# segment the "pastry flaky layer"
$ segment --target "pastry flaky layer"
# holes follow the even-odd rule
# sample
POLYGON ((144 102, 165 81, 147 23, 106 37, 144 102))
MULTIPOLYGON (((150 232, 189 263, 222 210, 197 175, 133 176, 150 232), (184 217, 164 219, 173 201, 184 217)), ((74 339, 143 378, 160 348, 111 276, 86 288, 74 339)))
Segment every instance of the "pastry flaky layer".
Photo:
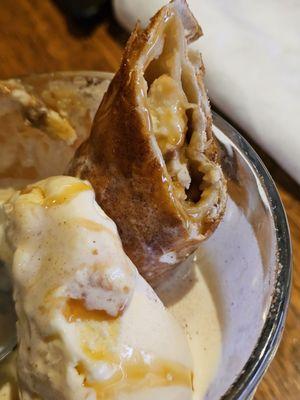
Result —
POLYGON ((208 237, 218 224, 224 211, 226 200, 226 183, 218 160, 216 144, 212 134, 212 123, 209 102, 203 82, 204 70, 200 54, 188 50, 188 44, 202 35, 201 29, 184 1, 175 1, 164 7, 152 18, 148 27, 144 31, 137 25, 127 44, 120 67, 109 87, 96 114, 89 139, 81 145, 70 165, 69 173, 89 180, 95 189, 98 203, 117 224, 125 250, 137 266, 141 274, 150 282, 157 282, 160 276, 173 268, 195 250, 200 241, 208 237))

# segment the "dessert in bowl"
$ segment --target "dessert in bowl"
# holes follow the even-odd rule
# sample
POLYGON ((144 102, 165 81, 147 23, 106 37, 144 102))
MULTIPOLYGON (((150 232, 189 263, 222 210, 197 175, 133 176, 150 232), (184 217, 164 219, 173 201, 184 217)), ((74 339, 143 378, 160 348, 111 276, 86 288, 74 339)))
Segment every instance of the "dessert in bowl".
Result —
MULTIPOLYGON (((278 196, 271 181, 253 150, 218 116, 214 115, 214 139, 210 141, 210 112, 205 108, 202 114, 206 123, 201 130, 208 142, 206 158, 217 169, 218 161, 214 154, 217 140, 221 153, 222 172, 218 179, 205 181, 213 187, 212 193, 224 193, 215 189, 214 182, 223 184, 222 174, 226 175, 228 190, 227 206, 223 219, 213 236, 202 243, 197 239, 198 251, 176 268, 177 257, 164 258, 162 268, 166 265, 176 272, 163 271, 163 279, 155 282, 158 295, 187 335, 185 339, 163 306, 149 319, 154 304, 161 304, 147 284, 126 285, 128 292, 125 296, 117 296, 121 314, 110 308, 109 316, 126 319, 135 303, 130 294, 151 292, 148 309, 144 304, 137 322, 130 323, 133 334, 140 340, 140 348, 150 343, 148 351, 161 359, 179 363, 184 371, 179 388, 188 388, 186 397, 214 399, 221 398, 248 398, 269 362, 278 341, 288 300, 289 284, 289 242, 286 223, 278 196), (193 388, 189 379, 192 369, 194 377, 193 388), (188 341, 193 361, 191 365, 187 343, 188 341), (174 350, 176 336, 179 349, 174 350)), ((22 188, 28 184, 50 176, 64 174, 78 146, 78 151, 68 171, 85 171, 83 178, 92 181, 98 202, 102 207, 104 181, 106 185, 104 208, 109 216, 115 210, 115 219, 122 239, 128 240, 123 221, 130 213, 119 205, 123 193, 120 188, 108 202, 107 193, 111 196, 114 191, 109 189, 112 179, 107 179, 98 164, 108 162, 101 146, 101 133, 109 134, 106 127, 97 131, 105 110, 111 106, 112 90, 108 92, 97 113, 91 135, 88 139, 93 117, 112 76, 107 74, 83 72, 34 76, 2 83, 2 135, 6 148, 18 148, 22 156, 11 161, 18 151, 7 152, 6 168, 2 168, 2 187, 9 185, 22 188), (82 158, 89 161, 86 168, 82 169, 82 158), (96 149, 90 148, 93 141, 99 144, 96 149), (15 135, 5 135, 9 128, 15 135), (91 173, 97 163, 96 174, 91 173)), ((19 372, 20 391, 32 391, 34 385, 45 399, 47 395, 39 385, 43 379, 39 374, 36 384, 32 383, 36 371, 33 367, 25 379, 19 372)), ((132 254, 139 270, 151 281, 153 276, 146 273, 144 259, 135 252, 137 245, 130 240, 125 250, 132 254)), ((140 244, 146 256, 150 254, 149 246, 153 245, 153 256, 161 263, 161 256, 154 241, 149 241, 140 229, 140 244)), ((11 197, 12 191, 1 193, 9 199, 5 206, 8 213, 13 202, 32 195, 32 186, 11 197)), ((163 380, 147 379, 148 386, 158 381, 160 387, 155 396, 161 399, 163 386, 172 381, 172 371, 169 366, 163 380)), ((113 136, 123 145, 131 141, 119 137, 123 122, 120 118, 113 125, 113 136)), ((127 165, 134 166, 136 161, 129 157, 127 147, 119 146, 119 155, 127 165)), ((97 304, 85 304, 82 310, 102 311, 105 301, 102 297, 97 304)), ((161 158, 161 170, 152 169, 156 175, 168 172, 169 158, 161 158)), ((143 380, 142 368, 138 368, 140 379, 129 385, 133 394, 143 380)), ((56 245, 60 236, 58 222, 52 215, 51 220, 56 228, 57 235, 50 236, 56 245)), ((51 274, 52 266, 45 261, 37 266, 51 274)), ((135 134, 148 134, 145 127, 130 125, 137 130, 135 134)), ((169 398, 183 398, 184 394, 170 391, 169 398)), ((220 214, 219 223, 223 210, 223 201, 219 200, 217 210, 220 214)), ((133 109, 131 102, 123 116, 124 121, 133 109)), ((68 205, 70 215, 81 210, 72 208, 73 199, 68 205)), ((70 325, 83 323, 71 315, 70 325)), ((176 108, 186 107, 181 95, 176 108)), ((152 158, 158 157, 160 147, 154 147, 152 158)), ((47 214, 51 209, 45 211, 38 199, 36 207, 47 214)), ((71 236, 76 240, 77 229, 87 229, 75 226, 71 236)), ((121 97, 118 86, 118 79, 111 84, 121 97)), ((61 236, 66 247, 68 236, 64 230, 61 236)), ((43 285, 38 284, 35 290, 41 290, 51 279, 47 279, 43 285)), ((175 86, 172 81, 163 79, 163 85, 175 86)), ((141 202, 142 195, 135 191, 134 198, 141 202)), ((88 384, 97 378, 89 376, 84 382, 88 384)), ((117 163, 118 157, 113 159, 107 154, 112 165, 117 163)), ((80 250, 81 255, 89 247, 83 241, 84 246, 80 250)), ((130 396, 125 389, 116 395, 130 396)), ((49 374, 54 370, 47 366, 43 372, 49 374)), ((52 389, 48 387, 48 398, 53 398, 52 389)), ((136 168, 135 179, 143 177, 136 168)), ((61 182, 56 190, 60 192, 63 178, 57 178, 61 182)), ((180 237, 172 237, 175 244, 180 242, 180 237)), ((154 95, 149 89, 152 108, 154 95)), ((134 229, 136 222, 131 220, 129 226, 134 229)), ((188 245, 185 249, 186 256, 191 251, 188 245)), ((81 299, 72 292, 71 299, 81 299)), ((100 333, 102 322, 96 321, 100 333)), ((150 197, 148 208, 154 207, 150 197)), ((24 328, 19 334, 22 343, 24 328)), ((46 183, 38 183, 37 187, 44 187, 46 183)), ((117 151, 111 144, 112 155, 117 151)), ((84 374, 80 367, 77 376, 84 374)), ((58 311, 51 300, 51 308, 58 311)), ((105 245, 103 249, 109 250, 110 246, 105 245)), ((116 285, 117 292, 123 287, 116 285)), ((162 244, 171 245, 162 239, 162 244)), ((198 195, 205 192, 205 186, 198 195)), ((109 258, 106 264, 114 262, 109 258)), ((160 104, 159 108, 170 105, 160 104)), ((116 170, 119 177, 121 168, 116 170)), ((8 385, 2 390, 10 390, 8 385)), ((215 209, 213 201, 211 210, 215 209)))

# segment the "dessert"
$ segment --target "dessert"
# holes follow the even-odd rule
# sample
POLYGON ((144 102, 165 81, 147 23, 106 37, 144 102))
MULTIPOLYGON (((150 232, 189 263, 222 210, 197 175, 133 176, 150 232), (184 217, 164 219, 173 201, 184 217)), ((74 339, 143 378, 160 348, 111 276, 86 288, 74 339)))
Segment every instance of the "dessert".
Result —
POLYGON ((15 192, 1 207, 5 235, 3 239, 11 254, 5 261, 11 264, 11 271, 14 284, 14 296, 18 320, 18 346, 17 371, 21 399, 62 399, 149 400, 155 398, 167 400, 188 400, 192 398, 192 362, 187 342, 184 334, 150 287, 138 273, 136 269, 124 252, 115 225, 97 205, 92 188, 88 182, 70 177, 63 176, 49 178, 31 185, 20 191, 15 192))
MULTIPOLYGON (((196 375, 197 385, 193 386, 193 364, 187 338, 144 278, 155 285, 196 249, 199 243, 210 235, 222 217, 226 201, 226 183, 218 160, 217 147, 212 132, 210 106, 203 82, 204 67, 200 55, 188 50, 188 44, 201 36, 201 29, 183 0, 174 0, 155 15, 144 32, 138 25, 126 47, 121 67, 111 82, 97 112, 88 138, 96 101, 102 95, 89 92, 89 83, 77 77, 75 86, 80 87, 79 94, 68 86, 68 79, 60 86, 46 89, 41 76, 34 91, 29 81, 12 80, 0 83, 0 100, 9 105, 0 118, 6 127, 13 126, 11 137, 0 136, 6 150, 0 166, 0 186, 23 187, 20 191, 9 189, 0 192, 0 257, 11 270, 18 323, 17 380, 21 399, 52 400, 102 400, 190 400, 205 391, 198 382, 204 377, 196 375), (32 182, 46 178, 23 188, 25 183, 32 182), (70 176, 55 176, 65 172, 70 176), (13 104, 14 111, 6 113, 13 104), (13 116, 16 111, 18 116, 14 122, 13 116)), ((106 87, 106 81, 98 89, 106 87)), ((194 321, 193 329, 199 329, 194 321)))
POLYGON ((204 68, 199 54, 188 51, 188 44, 201 36, 200 27, 183 0, 175 0, 164 7, 153 17, 148 27, 143 31, 138 24, 127 44, 120 68, 112 80, 96 114, 90 136, 77 150, 67 173, 89 180, 94 188, 98 202, 104 210, 116 223, 126 252, 146 279, 154 285, 167 272, 171 270, 195 250, 200 242, 209 236, 218 224, 224 211, 226 200, 226 184, 218 159, 216 143, 212 134, 209 102, 203 83, 204 68))

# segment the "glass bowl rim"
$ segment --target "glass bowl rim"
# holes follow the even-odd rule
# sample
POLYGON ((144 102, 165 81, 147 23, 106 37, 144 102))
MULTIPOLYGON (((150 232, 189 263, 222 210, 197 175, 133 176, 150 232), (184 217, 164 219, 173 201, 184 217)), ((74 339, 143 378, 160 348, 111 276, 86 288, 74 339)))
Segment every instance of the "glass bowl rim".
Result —
POLYGON ((259 178, 267 196, 275 228, 277 249, 277 257, 276 273, 273 293, 267 316, 257 343, 243 369, 232 384, 227 391, 221 398, 221 400, 245 400, 250 398, 263 376, 276 353, 278 347, 282 336, 283 331, 290 299, 292 274, 292 250, 290 232, 286 214, 279 194, 275 184, 269 172, 260 157, 244 137, 228 122, 215 111, 213 111, 213 123, 217 127, 230 139, 250 164, 259 178))

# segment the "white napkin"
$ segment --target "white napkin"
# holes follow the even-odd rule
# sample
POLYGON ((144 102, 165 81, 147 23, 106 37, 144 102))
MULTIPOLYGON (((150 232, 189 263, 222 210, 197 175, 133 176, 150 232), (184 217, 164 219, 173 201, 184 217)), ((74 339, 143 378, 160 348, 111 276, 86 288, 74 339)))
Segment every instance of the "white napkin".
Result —
MULTIPOLYGON (((211 100, 220 110, 244 130, 276 160, 300 184, 300 0, 189 0, 189 5, 203 29, 204 35, 194 46, 202 52, 206 70, 206 83, 211 100)), ((121 25, 131 31, 138 18, 144 26, 150 17, 168 1, 160 0, 114 0, 115 14, 121 25)))

